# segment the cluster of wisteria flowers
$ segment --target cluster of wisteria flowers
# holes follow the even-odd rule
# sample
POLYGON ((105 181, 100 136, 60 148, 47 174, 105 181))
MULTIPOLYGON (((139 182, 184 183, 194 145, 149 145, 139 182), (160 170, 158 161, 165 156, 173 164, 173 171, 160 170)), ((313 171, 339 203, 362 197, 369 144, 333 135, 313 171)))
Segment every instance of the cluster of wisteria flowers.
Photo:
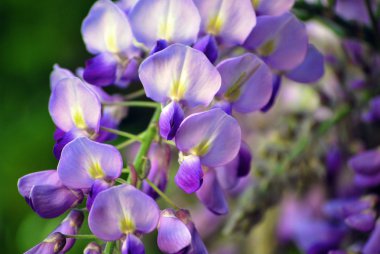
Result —
POLYGON ((49 112, 56 127, 54 153, 58 161, 57 169, 41 171, 24 176, 18 182, 19 191, 33 210, 42 218, 54 218, 70 211, 60 225, 40 243, 25 253, 66 253, 79 238, 91 238, 99 241, 89 243, 83 253, 145 253, 142 237, 157 229, 157 245, 163 253, 208 253, 187 210, 180 208, 164 193, 168 182, 171 157, 178 153, 179 166, 174 177, 175 184, 187 194, 195 193, 200 202, 214 214, 221 215, 228 213, 227 193, 238 185, 240 179, 246 177, 250 172, 252 156, 250 146, 245 142, 239 122, 234 116, 256 112, 267 112, 275 101, 283 77, 301 83, 316 82, 324 74, 324 57, 309 41, 305 25, 289 12, 295 1, 206 0, 126 0, 117 2, 97 0, 83 22, 81 31, 86 48, 94 57, 86 61, 85 66, 74 73, 57 65, 51 74, 49 112), (127 116, 127 108, 136 106, 154 108, 154 113, 147 129, 137 135, 118 130, 119 123, 127 116), (135 101, 130 99, 143 94, 108 94, 103 88, 112 85, 124 90, 131 83, 142 83, 144 94, 153 101, 135 101), (77 234, 86 216, 92 235, 77 234), (171 207, 161 210, 154 200, 163 197, 171 207), (125 142, 116 146, 106 143, 115 139, 116 135, 128 138, 125 142), (128 147, 128 156, 124 151, 128 147))

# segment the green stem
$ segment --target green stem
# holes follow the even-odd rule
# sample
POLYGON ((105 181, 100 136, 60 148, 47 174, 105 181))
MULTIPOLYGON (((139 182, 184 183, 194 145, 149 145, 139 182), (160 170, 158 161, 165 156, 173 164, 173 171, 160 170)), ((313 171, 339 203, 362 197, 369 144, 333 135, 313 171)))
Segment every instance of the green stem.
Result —
POLYGON ((107 242, 104 250, 104 254, 112 254, 115 246, 115 242, 113 241, 111 242, 107 242))
POLYGON ((127 181, 121 178, 117 178, 115 181, 122 184, 129 184, 127 181))
POLYGON ((159 119, 161 111, 161 107, 156 107, 156 109, 152 118, 149 125, 144 133, 143 137, 142 135, 141 145, 138 151, 133 164, 138 175, 141 175, 142 167, 144 161, 143 158, 146 157, 150 147, 157 133, 157 123, 159 119))
POLYGON ((174 208, 178 210, 179 209, 181 209, 176 205, 175 204, 165 193, 164 193, 152 182, 148 179, 146 179, 148 178, 144 179, 150 186, 155 191, 169 204, 174 208))
POLYGON ((101 129, 110 133, 111 133, 124 137, 131 139, 138 140, 141 138, 137 135, 122 131, 118 130, 105 127, 101 127, 101 129))
POLYGON ((129 94, 124 97, 128 100, 131 100, 142 96, 145 95, 145 90, 143 89, 136 91, 129 94))
POLYGON ((94 235, 75 235, 65 234, 64 236, 67 238, 82 239, 89 239, 93 240, 98 238, 94 235))
POLYGON ((116 105, 130 107, 137 107, 152 108, 156 108, 160 107, 160 104, 158 103, 147 101, 125 101, 123 102, 105 103, 103 104, 106 105, 116 105))

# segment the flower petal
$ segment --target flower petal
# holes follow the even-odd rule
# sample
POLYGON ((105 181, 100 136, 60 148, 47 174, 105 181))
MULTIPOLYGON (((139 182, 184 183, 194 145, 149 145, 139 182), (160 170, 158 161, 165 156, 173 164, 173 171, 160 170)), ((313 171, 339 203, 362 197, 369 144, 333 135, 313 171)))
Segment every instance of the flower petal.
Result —
POLYGON ((19 192, 24 198, 29 199, 30 193, 32 188, 36 185, 60 185, 61 183, 56 170, 44 170, 46 171, 42 171, 31 173, 22 177, 18 180, 18 190, 19 192))
POLYGON ((194 192, 198 190, 202 184, 203 180, 203 174, 201 165, 199 157, 195 156, 186 156, 180 165, 177 173, 174 180, 177 185, 178 186, 184 191, 189 194, 194 192))
POLYGON ((93 6, 82 24, 81 32, 88 51, 93 54, 98 54, 104 52, 108 52, 117 54, 119 53, 127 55, 134 54, 135 50, 133 44, 133 37, 129 22, 126 16, 120 8, 110 0, 98 0, 93 6))
POLYGON ((77 138, 82 137, 87 137, 90 135, 84 130, 77 129, 73 129, 68 132, 64 133, 61 137, 57 139, 55 144, 53 148, 53 152, 57 160, 59 160, 60 159, 63 148, 70 142, 77 138))
POLYGON ((161 113, 159 120, 159 125, 160 135, 164 138, 168 140, 170 140, 174 138, 177 131, 180 125, 184 118, 184 113, 181 107, 178 102, 173 101, 164 107, 161 113))
POLYGON ((56 126, 65 132, 69 132, 73 128, 97 131, 99 128, 99 123, 101 115, 101 105, 96 95, 78 78, 67 78, 62 80, 57 84, 52 92, 49 103, 49 112, 56 126))
POLYGON ((352 215, 348 217, 345 219, 345 223, 352 228, 356 229, 362 232, 368 232, 372 230, 374 228, 376 219, 376 215, 374 211, 370 210, 371 211, 365 211, 361 213, 352 215))
POLYGON ((199 31, 200 23, 200 16, 197 9, 192 0, 157 0, 153 1, 149 0, 139 0, 129 14, 134 35, 138 41, 150 48, 154 46, 157 40, 165 40, 169 42, 177 42, 183 44, 189 45, 195 42, 199 31))
MULTIPOLYGON (((84 215, 82 211, 74 210, 72 210, 62 222, 53 232, 58 232, 64 234, 72 235, 76 235, 78 232, 82 224, 84 219, 84 215)), ((64 247, 61 251, 61 253, 65 253, 70 250, 75 243, 76 239, 74 238, 66 238, 66 243, 64 247)))
POLYGON ((278 94, 280 90, 281 84, 281 76, 279 75, 274 75, 273 79, 272 88, 272 93, 270 98, 267 104, 263 107, 261 109, 262 112, 266 112, 270 110, 273 106, 276 101, 278 94))
POLYGON ((262 57, 266 63, 276 70, 291 70, 301 64, 306 56, 308 45, 308 40, 305 25, 296 18, 293 14, 287 12, 279 16, 262 16, 258 17, 256 27, 254 28, 244 44, 247 49, 256 50, 262 57))
POLYGON ((228 206, 227 201, 217 179, 216 175, 215 170, 210 168, 205 174, 203 178, 203 183, 200 189, 195 193, 200 201, 212 212, 219 215, 228 214, 228 206))
POLYGON ((199 156, 201 160, 202 165, 213 167, 224 165, 232 160, 237 154, 240 148, 241 136, 241 130, 237 121, 220 109, 216 108, 208 111, 191 115, 183 121, 177 132, 175 140, 177 148, 183 152, 199 156))
POLYGON ((88 211, 90 211, 93 203, 97 195, 101 192, 111 187, 111 184, 108 183, 102 180, 96 180, 93 184, 87 198, 86 206, 88 211))
POLYGON ((285 12, 290 11, 294 4, 295 0, 252 0, 255 4, 255 11, 256 9, 258 15, 270 15, 275 16, 283 14, 285 12))
POLYGON ((86 61, 86 65, 84 70, 83 77, 85 81, 93 85, 100 86, 105 86, 110 85, 114 83, 116 79, 117 65, 118 64, 117 60, 113 54, 105 52, 106 53, 101 53, 90 59, 86 61))
POLYGON ((198 8, 202 18, 201 29, 205 32, 219 37, 224 42, 231 44, 242 44, 246 39, 256 23, 256 16, 250 0, 240 0, 237 2, 234 0, 194 0, 194 1, 198 8))
POLYGON ((174 211, 166 209, 161 212, 161 214, 158 226, 158 230, 157 243, 159 248, 162 252, 171 254, 172 253, 177 253, 186 247, 191 244, 191 234, 189 230, 183 222, 176 217, 174 211))
POLYGON ((64 247, 66 243, 66 238, 60 233, 54 233, 50 235, 45 239, 45 240, 23 254, 58 254, 64 247))
POLYGON ((102 254, 102 250, 100 245, 99 245, 95 242, 90 242, 85 248, 83 252, 85 254, 102 254))
POLYGON ((99 143, 92 141, 84 137, 82 138, 78 138, 66 145, 62 152, 61 158, 58 165, 58 173, 63 184, 71 188, 83 189, 90 188, 96 179, 113 180, 120 176, 123 165, 121 154, 116 148, 111 145, 99 143))
POLYGON ((352 157, 348 162, 348 164, 356 173, 368 175, 372 175, 380 173, 380 152, 376 149, 372 150, 370 150, 362 152, 352 157))
POLYGON ((119 185, 99 193, 94 202, 89 215, 89 227, 94 234, 101 239, 108 241, 118 240, 125 234, 135 231, 141 233, 148 233, 154 230, 158 222, 160 212, 157 205, 153 199, 134 187, 129 185, 119 185))
POLYGON ((55 85, 58 84, 59 81, 66 78, 71 78, 75 77, 73 73, 70 71, 64 68, 62 68, 57 64, 56 63, 53 67, 53 70, 50 75, 50 86, 51 90, 54 90, 55 85))
POLYGON ((145 250, 144 246, 142 242, 138 237, 133 234, 127 234, 126 239, 125 239, 121 248, 121 253, 124 254, 145 254, 145 250))
POLYGON ((147 96, 155 101, 165 104, 168 100, 183 101, 184 104, 191 107, 202 105, 206 106, 212 101, 214 96, 219 89, 221 82, 220 75, 216 69, 209 61, 203 53, 190 47, 178 44, 174 44, 161 51, 154 54, 149 57, 140 65, 139 76, 144 87, 147 96))
POLYGON ((211 63, 215 63, 218 57, 218 46, 214 36, 210 35, 206 35, 201 38, 194 44, 193 48, 203 52, 207 57, 211 63))
POLYGON ((379 219, 376 223, 375 229, 372 232, 368 240, 361 250, 363 254, 367 254, 380 253, 380 240, 379 242, 380 234, 380 221, 379 219))
POLYGON ((217 68, 221 75, 222 79, 222 86, 218 92, 218 96, 221 96, 232 103, 232 107, 238 112, 247 113, 259 110, 269 102, 272 92, 272 72, 262 60, 253 54, 249 53, 243 55, 225 60, 220 63, 217 68))
POLYGON ((303 62, 297 67, 286 74, 286 77, 294 81, 302 83, 312 83, 318 81, 324 74, 324 57, 313 45, 309 44, 307 54, 303 62))

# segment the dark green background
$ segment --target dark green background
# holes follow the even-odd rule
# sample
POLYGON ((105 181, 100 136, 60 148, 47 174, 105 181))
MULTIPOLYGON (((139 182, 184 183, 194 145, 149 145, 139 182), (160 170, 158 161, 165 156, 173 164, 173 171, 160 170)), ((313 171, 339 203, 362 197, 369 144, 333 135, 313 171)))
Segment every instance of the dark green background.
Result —
MULTIPOLYGON (((21 253, 40 241, 56 226, 59 220, 44 220, 35 215, 17 191, 17 179, 27 173, 47 169, 56 168, 57 162, 52 154, 53 138, 54 127, 50 118, 47 107, 50 92, 49 85, 49 75, 55 62, 73 70, 78 66, 83 66, 85 60, 88 56, 81 38, 80 29, 81 23, 93 2, 85 0, 42 0, 36 1, 0 0, 0 7, 0 151, 0 191, 1 195, 0 212, 0 253, 21 253)), ((81 253, 79 248, 71 253, 81 253)))

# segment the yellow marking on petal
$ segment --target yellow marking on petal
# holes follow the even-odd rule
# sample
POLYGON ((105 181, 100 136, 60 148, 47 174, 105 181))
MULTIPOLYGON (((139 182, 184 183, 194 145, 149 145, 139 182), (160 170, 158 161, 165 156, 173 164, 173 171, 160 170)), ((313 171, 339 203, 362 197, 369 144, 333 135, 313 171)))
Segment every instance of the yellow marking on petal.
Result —
POLYGON ((260 0, 252 0, 252 3, 255 9, 256 8, 259 6, 260 2, 260 0))
POLYGON ((183 82, 179 81, 174 81, 172 85, 170 91, 170 98, 175 101, 180 101, 183 97, 186 91, 186 86, 183 85, 183 82))
POLYGON ((191 150, 191 153, 197 156, 202 156, 206 154, 209 150, 211 147, 212 139, 207 139, 209 140, 204 140, 197 146, 191 150))
POLYGON ((260 55, 264 56, 268 56, 273 53, 276 48, 276 42, 273 40, 269 40, 269 41, 265 43, 265 44, 260 47, 258 51, 260 55))
POLYGON ((115 53, 119 52, 119 49, 117 43, 117 26, 113 20, 113 17, 107 16, 105 21, 107 25, 105 31, 104 37, 106 46, 109 51, 113 53, 115 53))
POLYGON ((87 127, 86 123, 83 116, 82 112, 80 108, 77 108, 72 110, 72 118, 73 122, 78 129, 86 129, 87 127))
POLYGON ((121 219, 119 223, 120 223, 120 228, 121 232, 126 233, 124 234, 133 233, 135 230, 135 225, 131 217, 127 214, 126 213, 122 219, 121 219))
POLYGON ((213 35, 218 35, 220 32, 224 24, 224 22, 223 17, 222 19, 220 12, 213 17, 211 18, 209 23, 207 27, 208 34, 209 33, 213 35))
POLYGON ((105 174, 101 167, 101 166, 99 162, 94 162, 90 167, 88 170, 90 176, 94 179, 100 179, 104 178, 105 174))

